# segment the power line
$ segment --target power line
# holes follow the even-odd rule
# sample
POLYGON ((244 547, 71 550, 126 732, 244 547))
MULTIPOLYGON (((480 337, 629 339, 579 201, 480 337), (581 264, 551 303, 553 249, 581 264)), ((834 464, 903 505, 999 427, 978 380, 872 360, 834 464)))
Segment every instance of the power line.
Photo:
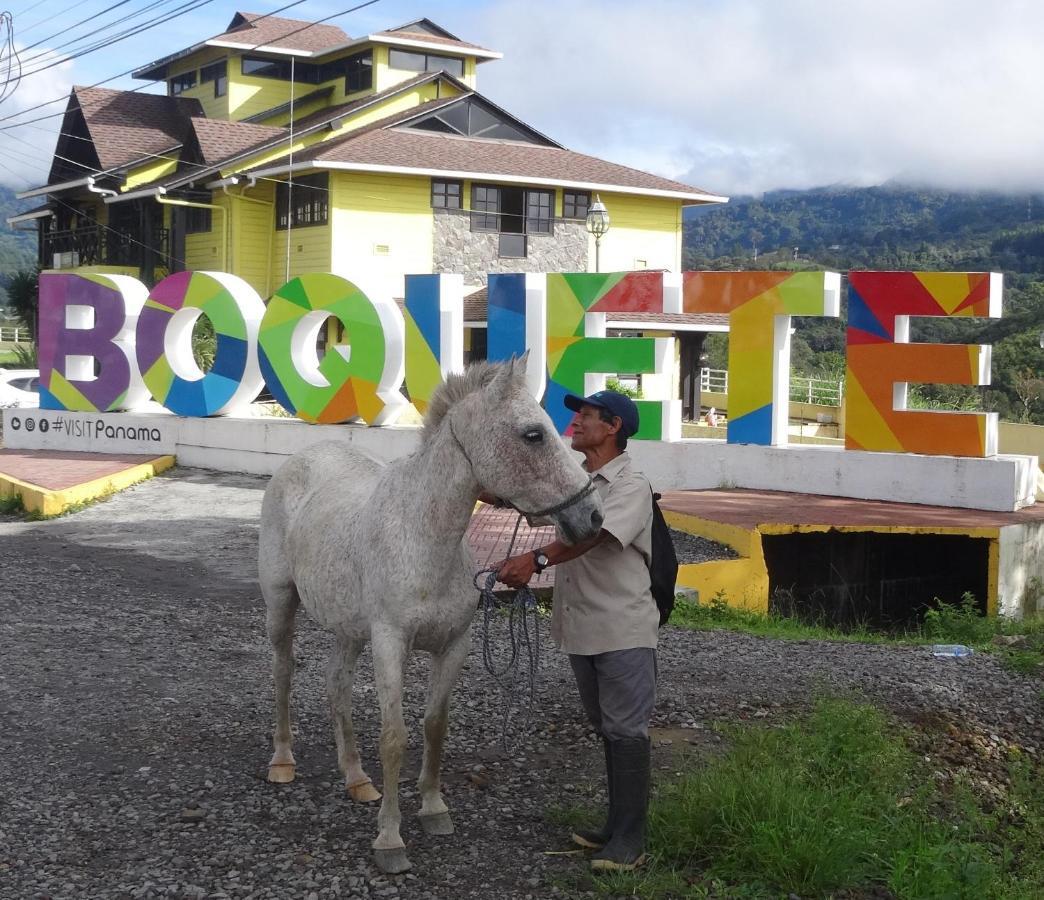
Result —
POLYGON ((153 0, 153 2, 117 21, 104 24, 93 30, 56 46, 50 47, 23 60, 25 64, 49 57, 68 46, 79 42, 98 33, 116 26, 122 25, 139 16, 157 7, 173 2, 173 0, 153 0))
MULTIPOLYGON (((18 13, 12 14, 15 16, 23 16, 39 6, 43 6, 48 0, 38 0, 31 5, 19 10, 18 13)), ((71 6, 67 9, 63 9, 60 13, 48 17, 49 19, 53 19, 57 16, 63 16, 74 6, 71 6)), ((42 22, 46 22, 48 19, 41 19, 40 21, 22 30, 27 31, 31 28, 34 28, 42 22)), ((76 3, 72 5, 77 6, 80 4, 76 3)))
POLYGON ((7 73, 3 84, 0 88, 0 102, 12 95, 19 85, 22 77, 22 61, 15 46, 14 37, 14 24, 12 14, 3 11, 0 15, 0 25, 5 28, 6 36, 3 48, 0 52, 0 66, 4 65, 3 60, 7 60, 7 73), (12 75, 16 70, 17 73, 12 79, 12 75))
MULTIPOLYGON (((61 97, 40 103, 6 116, 0 117, 0 122, 4 122, 21 115, 57 103, 62 103, 68 101, 68 94, 61 97)), ((65 111, 45 115, 23 122, 18 122, 5 126, 0 126, 0 131, 27 124, 65 115, 65 111)), ((142 66, 137 66, 88 86, 88 89, 98 87, 137 71, 142 66)), ((251 21, 255 23, 284 11, 305 2, 305 0, 296 0, 251 21)), ((129 90, 124 93, 131 93, 143 90, 160 80, 154 79, 129 90)), ((379 0, 369 0, 371 1, 336 15, 342 15, 373 4, 379 0)), ((262 43, 250 49, 257 49, 266 45, 262 43)), ((105 101, 96 101, 100 103, 105 101)))
POLYGON ((37 41, 22 48, 23 52, 38 46, 73 30, 81 25, 91 21, 115 9, 125 5, 132 0, 118 0, 118 2, 99 12, 85 18, 76 23, 37 41))
POLYGON ((100 49, 108 47, 134 36, 141 34, 153 28, 214 2, 214 0, 191 0, 168 14, 100 41, 89 47, 72 53, 62 58, 41 66, 27 73, 26 76, 35 74, 65 63, 100 49))

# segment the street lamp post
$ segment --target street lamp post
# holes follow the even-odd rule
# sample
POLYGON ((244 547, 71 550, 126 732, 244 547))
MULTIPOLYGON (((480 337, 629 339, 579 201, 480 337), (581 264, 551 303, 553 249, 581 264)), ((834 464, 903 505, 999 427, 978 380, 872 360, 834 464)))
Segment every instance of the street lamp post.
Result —
POLYGON ((585 226, 587 231, 595 237, 595 271, 600 272, 600 242, 603 235, 609 230, 610 219, 606 208, 597 194, 594 202, 590 207, 586 217, 585 226))

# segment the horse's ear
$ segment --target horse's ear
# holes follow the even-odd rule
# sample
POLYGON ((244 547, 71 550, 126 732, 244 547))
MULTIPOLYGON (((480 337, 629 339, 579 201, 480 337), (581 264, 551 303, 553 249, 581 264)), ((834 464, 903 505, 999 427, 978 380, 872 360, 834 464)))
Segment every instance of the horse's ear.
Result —
POLYGON ((525 380, 526 356, 520 357, 513 356, 507 361, 496 365, 497 372, 490 383, 490 392, 494 396, 507 398, 525 380))

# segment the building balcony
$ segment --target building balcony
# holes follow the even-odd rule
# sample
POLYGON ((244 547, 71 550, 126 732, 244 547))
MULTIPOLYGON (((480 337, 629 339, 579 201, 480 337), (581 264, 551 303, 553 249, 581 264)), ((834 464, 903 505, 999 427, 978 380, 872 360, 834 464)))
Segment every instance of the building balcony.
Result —
POLYGON ((73 269, 89 266, 114 266, 136 268, 146 280, 162 277, 172 271, 170 232, 165 228, 154 228, 150 234, 143 237, 103 226, 85 226, 74 229, 44 232, 40 240, 40 267, 56 269, 73 269))

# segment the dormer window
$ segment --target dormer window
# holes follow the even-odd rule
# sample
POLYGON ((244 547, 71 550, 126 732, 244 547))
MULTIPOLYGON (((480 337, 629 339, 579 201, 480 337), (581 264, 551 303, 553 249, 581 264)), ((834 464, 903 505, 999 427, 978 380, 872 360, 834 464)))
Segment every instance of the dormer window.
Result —
POLYGON ((350 56, 343 60, 345 75, 345 94, 371 89, 373 83, 373 52, 372 50, 350 56))
POLYGON ((170 95, 175 96, 187 90, 194 88, 196 84, 196 70, 191 71, 175 76, 169 79, 169 91, 170 95))
POLYGON ((227 92, 228 81, 227 76, 227 60, 222 61, 203 67, 200 71, 200 80, 202 84, 210 82, 214 82, 214 98, 225 96, 227 92))
POLYGON ((436 72, 441 71, 462 79, 464 71, 464 63, 462 59, 458 58, 397 49, 392 48, 389 52, 389 66, 394 69, 418 72, 436 72))
MULTIPOLYGON (((284 80, 290 80, 291 74, 291 64, 289 60, 247 56, 243 56, 241 62, 242 75, 279 79, 284 80)), ((298 80, 302 80, 298 75, 298 80)))

